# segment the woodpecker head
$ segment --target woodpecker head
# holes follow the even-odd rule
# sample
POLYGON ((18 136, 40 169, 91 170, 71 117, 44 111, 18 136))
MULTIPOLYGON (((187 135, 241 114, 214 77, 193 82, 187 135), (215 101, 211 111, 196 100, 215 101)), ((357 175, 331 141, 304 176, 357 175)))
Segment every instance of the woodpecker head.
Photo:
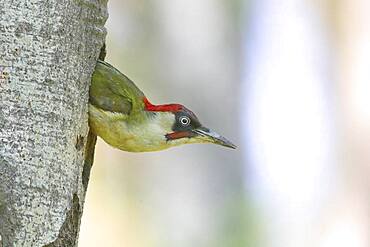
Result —
POLYGON ((218 134, 203 126, 202 125, 194 113, 182 105, 178 104, 156 105, 151 104, 145 97, 144 100, 145 109, 149 115, 151 128, 156 130, 150 132, 159 136, 160 134, 163 141, 159 141, 160 145, 159 149, 163 149, 178 145, 194 143, 211 143, 235 149, 237 147, 225 138, 218 134))

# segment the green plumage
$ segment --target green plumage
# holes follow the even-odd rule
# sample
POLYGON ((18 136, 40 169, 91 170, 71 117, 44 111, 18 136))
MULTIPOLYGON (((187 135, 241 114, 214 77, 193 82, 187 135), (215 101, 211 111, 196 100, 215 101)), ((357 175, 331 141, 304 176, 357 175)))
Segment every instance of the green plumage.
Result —
POLYGON ((138 87, 128 78, 112 66, 104 61, 98 61, 93 75, 90 90, 90 103, 96 107, 105 111, 113 112, 128 115, 132 113, 134 114, 142 111, 144 107, 143 101, 144 95, 138 87))
POLYGON ((136 86, 132 81, 108 63, 102 61, 98 61, 95 68, 92 78, 90 90, 89 109, 89 123, 91 131, 102 138, 109 144, 122 150, 134 152, 145 151, 151 149, 146 146, 145 135, 148 125, 148 118, 149 114, 145 111, 143 100, 145 96, 136 86))

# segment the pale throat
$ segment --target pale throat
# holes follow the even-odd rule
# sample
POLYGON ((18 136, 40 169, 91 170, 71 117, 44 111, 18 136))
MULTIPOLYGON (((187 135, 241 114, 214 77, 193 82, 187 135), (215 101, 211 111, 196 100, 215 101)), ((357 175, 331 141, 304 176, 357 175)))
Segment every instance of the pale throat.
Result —
POLYGON ((121 140, 127 139, 126 143, 121 143, 127 148, 137 150, 144 150, 148 151, 155 150, 159 150, 168 148, 171 144, 166 140, 166 134, 173 132, 172 129, 175 119, 175 115, 171 113, 165 112, 160 112, 156 113, 153 113, 147 120, 140 124, 128 126, 123 123, 122 128, 128 128, 122 132, 126 136, 121 136, 121 140))
POLYGON ((138 127, 141 128, 137 131, 141 132, 136 134, 140 135, 144 134, 147 138, 159 141, 160 140, 166 140, 165 136, 169 133, 173 132, 172 128, 175 122, 175 116, 173 113, 167 112, 156 112, 151 115, 145 123, 143 123, 144 126, 138 127))

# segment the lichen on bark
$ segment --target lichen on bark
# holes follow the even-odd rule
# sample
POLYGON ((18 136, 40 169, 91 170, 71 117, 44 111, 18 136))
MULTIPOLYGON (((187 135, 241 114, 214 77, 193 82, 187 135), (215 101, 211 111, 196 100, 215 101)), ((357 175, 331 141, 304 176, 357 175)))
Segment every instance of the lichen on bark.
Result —
POLYGON ((0 178, 0 233, 4 246, 76 246, 89 172, 83 172, 87 159, 91 168, 94 142, 88 135, 88 92, 92 73, 106 34, 104 26, 107 16, 106 0, 2 0, 0 11, 0 178))

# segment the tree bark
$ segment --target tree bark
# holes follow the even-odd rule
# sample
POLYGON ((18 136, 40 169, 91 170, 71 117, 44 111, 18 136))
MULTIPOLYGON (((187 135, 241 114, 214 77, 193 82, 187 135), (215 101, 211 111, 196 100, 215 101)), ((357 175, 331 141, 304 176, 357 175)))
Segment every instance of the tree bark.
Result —
POLYGON ((95 142, 95 136, 88 134, 88 92, 92 73, 106 34, 104 26, 107 16, 107 0, 0 0, 0 157, 0 232, 3 246, 76 246, 86 189, 90 171, 95 142))

